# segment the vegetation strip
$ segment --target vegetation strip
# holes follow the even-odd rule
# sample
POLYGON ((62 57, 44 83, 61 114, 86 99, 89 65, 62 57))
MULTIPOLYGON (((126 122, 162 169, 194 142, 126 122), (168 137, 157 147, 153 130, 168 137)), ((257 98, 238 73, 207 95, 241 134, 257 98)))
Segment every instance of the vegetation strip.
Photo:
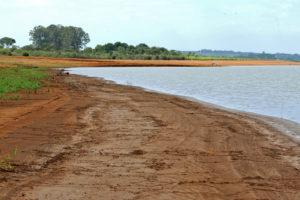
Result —
POLYGON ((233 58, 217 56, 205 56, 197 55, 191 52, 182 52, 174 50, 169 50, 165 48, 155 46, 151 47, 143 43, 136 45, 132 45, 120 42, 108 43, 103 45, 99 44, 94 48, 86 47, 90 40, 89 34, 79 27, 56 25, 53 24, 46 27, 40 25, 35 27, 29 33, 32 44, 21 47, 15 45, 16 41, 15 39, 8 37, 0 38, 0 55, 15 56, 19 56, 50 57, 79 58, 102 59, 119 59, 142 60, 213 60, 217 59, 222 60, 239 60, 242 58, 233 58))
MULTIPOLYGON (((26 93, 30 93, 32 91, 36 93, 38 89, 44 85, 41 81, 41 79, 43 79, 49 76, 50 75, 44 72, 38 71, 38 67, 37 69, 29 69, 15 68, 11 68, 9 69, 0 69, 0 99, 4 100, 8 97, 7 94, 17 92, 20 90, 24 89, 26 93)), ((16 100, 20 98, 20 94, 12 94, 9 98, 11 100, 16 100)))

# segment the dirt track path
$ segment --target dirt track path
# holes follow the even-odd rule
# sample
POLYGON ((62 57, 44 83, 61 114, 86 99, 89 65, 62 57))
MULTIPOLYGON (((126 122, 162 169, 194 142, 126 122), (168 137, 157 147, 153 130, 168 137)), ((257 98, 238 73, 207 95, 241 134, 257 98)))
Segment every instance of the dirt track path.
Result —
POLYGON ((0 174, 0 198, 5 199, 123 199, 230 199, 300 199, 299 144, 294 143, 286 137, 279 134, 272 128, 254 119, 238 114, 227 112, 175 97, 143 91, 137 88, 115 85, 76 76, 60 80, 73 89, 61 88, 71 97, 66 103, 54 112, 26 127, 15 132, 9 136, 1 139, 0 149, 7 141, 12 147, 16 138, 20 141, 25 132, 32 142, 32 146, 24 145, 17 173, 0 174))

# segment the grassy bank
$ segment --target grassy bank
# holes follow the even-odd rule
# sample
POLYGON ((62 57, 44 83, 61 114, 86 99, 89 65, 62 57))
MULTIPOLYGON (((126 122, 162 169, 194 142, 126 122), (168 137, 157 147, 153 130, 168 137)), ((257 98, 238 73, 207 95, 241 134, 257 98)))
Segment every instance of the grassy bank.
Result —
POLYGON ((41 81, 41 79, 43 79, 49 76, 48 74, 44 72, 38 71, 38 69, 29 69, 17 68, 1 69, 0 67, 0 99, 5 100, 7 99, 16 100, 22 97, 20 96, 22 95, 15 93, 21 90, 23 90, 27 93, 34 92, 36 93, 38 89, 44 85, 41 81))

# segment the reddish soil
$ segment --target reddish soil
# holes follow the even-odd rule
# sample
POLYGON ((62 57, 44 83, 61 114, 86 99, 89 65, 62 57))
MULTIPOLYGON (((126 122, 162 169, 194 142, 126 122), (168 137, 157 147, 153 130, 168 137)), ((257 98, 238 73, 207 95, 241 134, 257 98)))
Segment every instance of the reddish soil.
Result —
POLYGON ((32 57, 0 56, 0 67, 31 66, 56 67, 90 67, 113 66, 211 66, 216 63, 220 66, 233 66, 256 65, 300 65, 299 62, 282 61, 272 60, 199 60, 201 61, 193 60, 111 60, 89 59, 83 59, 61 58, 54 58, 32 57))
POLYGON ((34 200, 39 199, 125 199, 185 199, 229 199, 261 199, 289 199, 293 200, 300 199, 300 145, 270 126, 250 115, 231 112, 173 96, 144 91, 139 88, 118 85, 80 76, 53 76, 53 87, 49 93, 46 89, 40 90, 37 95, 31 94, 26 100, 1 102, 0 107, 1 116, 0 121, 1 136, 0 141, 0 156, 12 152, 16 145, 19 149, 17 156, 13 162, 15 167, 13 171, 0 171, 0 199, 34 200))

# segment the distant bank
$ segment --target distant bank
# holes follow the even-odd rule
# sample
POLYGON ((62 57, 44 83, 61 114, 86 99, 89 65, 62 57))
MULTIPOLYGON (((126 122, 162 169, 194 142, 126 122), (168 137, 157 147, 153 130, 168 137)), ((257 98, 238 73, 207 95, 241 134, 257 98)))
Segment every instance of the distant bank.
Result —
POLYGON ((9 56, 0 56, 0 67, 101 67, 105 66, 109 67, 118 66, 135 66, 139 67, 144 66, 179 66, 203 67, 220 66, 232 66, 267 65, 300 65, 299 62, 284 61, 272 60, 117 60, 95 59, 59 58, 35 57, 9 56))
POLYGON ((204 50, 196 51, 184 51, 181 53, 189 53, 194 54, 200 56, 219 57, 241 58, 252 59, 272 60, 284 60, 291 61, 300 62, 300 54, 296 54, 278 53, 273 53, 275 54, 263 52, 262 53, 246 52, 234 51, 218 50, 202 49, 204 50))

